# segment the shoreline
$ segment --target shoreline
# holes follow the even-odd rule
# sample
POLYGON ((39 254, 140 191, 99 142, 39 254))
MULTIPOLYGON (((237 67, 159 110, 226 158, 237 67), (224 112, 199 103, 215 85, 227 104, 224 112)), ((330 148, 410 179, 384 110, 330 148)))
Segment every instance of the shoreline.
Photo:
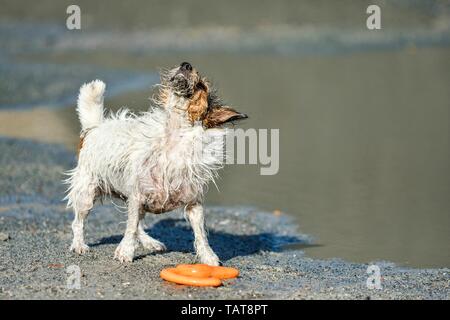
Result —
POLYGON ((371 290, 366 287, 368 263, 352 263, 339 259, 313 259, 306 256, 302 250, 281 250, 282 245, 295 243, 310 244, 310 237, 299 233, 292 217, 284 215, 279 216, 250 207, 207 207, 207 222, 209 226, 211 244, 226 265, 237 267, 241 272, 241 277, 217 289, 184 287, 166 283, 159 278, 159 271, 166 266, 195 261, 192 246, 192 233, 179 212, 146 217, 147 231, 167 244, 169 251, 162 254, 148 254, 142 249, 137 250, 137 259, 131 264, 121 264, 112 259, 114 249, 122 237, 124 216, 111 205, 97 206, 89 218, 87 226, 87 240, 92 250, 85 256, 77 256, 67 251, 71 236, 70 227, 71 213, 66 210, 62 202, 61 173, 72 166, 75 160, 73 153, 57 145, 17 139, 0 137, 0 148, 3 152, 0 161, 0 232, 9 236, 0 242, 0 254, 3 258, 0 262, 0 299, 133 299, 368 299, 448 299, 450 291, 449 269, 416 269, 403 267, 387 262, 376 262, 381 270, 383 289, 371 290), (81 290, 67 290, 66 285, 66 268, 74 264, 82 268, 81 290))

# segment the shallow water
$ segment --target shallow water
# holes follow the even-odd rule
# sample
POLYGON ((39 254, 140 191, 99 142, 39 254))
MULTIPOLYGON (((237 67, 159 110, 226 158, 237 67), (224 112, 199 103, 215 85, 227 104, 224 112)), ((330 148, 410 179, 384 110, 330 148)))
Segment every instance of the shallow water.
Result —
MULTIPOLYGON (((74 111, 75 97, 80 84, 97 76, 107 80, 108 87, 106 105, 114 108, 128 106, 136 110, 146 110, 157 68, 176 64, 187 60, 212 79, 227 102, 251 116, 242 126, 246 128, 280 128, 280 170, 276 176, 260 176, 258 165, 233 165, 226 167, 218 183, 220 193, 212 186, 207 198, 207 203, 223 205, 252 205, 297 217, 301 231, 315 237, 314 245, 304 248, 309 256, 324 258, 339 257, 354 261, 390 260, 405 265, 424 267, 450 267, 450 202, 449 137, 450 77, 449 18, 435 10, 434 2, 427 5, 400 6, 386 13, 386 32, 375 34, 360 30, 360 19, 354 15, 361 8, 327 12, 304 2, 294 11, 308 23, 320 22, 325 29, 304 26, 298 21, 285 25, 289 10, 285 8, 260 23, 256 12, 247 22, 259 27, 251 29, 239 19, 231 29, 201 29, 213 22, 227 21, 219 15, 189 31, 189 42, 176 30, 153 29, 152 20, 140 15, 136 17, 126 8, 118 26, 119 35, 97 32, 68 33, 60 28, 36 23, 35 18, 56 22, 60 18, 49 0, 36 13, 13 10, 10 3, 0 15, 25 15, 28 26, 5 20, 0 25, 0 37, 5 48, 0 53, 0 134, 63 144, 74 151, 78 138, 79 125, 74 111), (134 28, 141 30, 128 36, 126 31, 134 28)), ((94 8, 87 23, 99 27, 100 21, 91 18, 95 15, 107 26, 114 24, 94 8)), ((183 23, 191 27, 190 18, 183 23)), ((164 8, 177 13, 174 8, 164 8)))

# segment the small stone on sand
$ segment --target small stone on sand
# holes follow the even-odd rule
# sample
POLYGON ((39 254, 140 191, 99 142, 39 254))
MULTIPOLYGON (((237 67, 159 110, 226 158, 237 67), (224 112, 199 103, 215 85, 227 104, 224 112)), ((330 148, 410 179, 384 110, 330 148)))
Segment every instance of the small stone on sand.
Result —
POLYGON ((0 241, 6 241, 10 239, 10 235, 7 233, 0 232, 0 241))

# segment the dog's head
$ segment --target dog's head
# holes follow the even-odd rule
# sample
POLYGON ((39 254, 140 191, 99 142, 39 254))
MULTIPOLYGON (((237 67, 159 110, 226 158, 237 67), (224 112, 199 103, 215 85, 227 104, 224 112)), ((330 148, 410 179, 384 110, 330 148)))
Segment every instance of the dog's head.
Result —
POLYGON ((166 105, 165 101, 171 96, 182 98, 184 107, 180 108, 185 112, 192 123, 201 122, 205 128, 209 128, 220 127, 227 123, 247 118, 248 116, 233 109, 233 108, 223 105, 214 90, 210 86, 209 82, 205 78, 201 77, 197 70, 188 62, 183 62, 177 67, 161 72, 161 78, 162 90, 159 99, 162 105, 166 105))
POLYGON ((193 94, 197 85, 201 80, 200 76, 196 69, 188 62, 183 62, 177 67, 171 69, 162 74, 162 79, 163 84, 169 88, 175 95, 190 98, 193 94))

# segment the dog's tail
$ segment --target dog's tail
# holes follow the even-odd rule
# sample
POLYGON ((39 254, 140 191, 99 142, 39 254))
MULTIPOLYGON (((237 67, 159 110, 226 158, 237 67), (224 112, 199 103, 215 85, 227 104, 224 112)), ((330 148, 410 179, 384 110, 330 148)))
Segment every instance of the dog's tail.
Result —
POLYGON ((103 106, 105 87, 105 83, 100 80, 95 80, 81 86, 80 91, 78 98, 77 105, 77 110, 79 118, 81 125, 82 131, 94 127, 98 125, 103 121, 104 115, 104 106, 103 106))

